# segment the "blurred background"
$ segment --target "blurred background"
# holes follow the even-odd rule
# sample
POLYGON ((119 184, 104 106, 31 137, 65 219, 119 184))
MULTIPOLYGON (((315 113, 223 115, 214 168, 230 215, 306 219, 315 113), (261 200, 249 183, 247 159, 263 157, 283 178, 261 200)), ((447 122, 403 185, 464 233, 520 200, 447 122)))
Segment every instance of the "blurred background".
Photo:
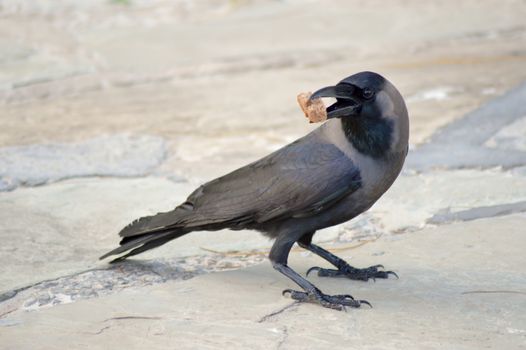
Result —
MULTIPOLYGON (((332 84, 358 71, 373 70, 393 81, 406 100, 411 121, 410 152, 405 169, 393 187, 368 213, 346 224, 325 230, 316 237, 328 247, 339 247, 345 256, 346 245, 377 241, 388 246, 413 233, 478 233, 489 227, 499 237, 525 225, 525 216, 501 216, 526 211, 526 2, 522 0, 453 0, 433 1, 407 0, 337 0, 331 1, 301 0, 0 0, 0 239, 0 287, 1 310, 27 310, 110 294, 125 288, 160 283, 213 271, 243 267, 264 261, 270 242, 255 232, 195 233, 140 257, 147 265, 127 265, 119 272, 96 259, 117 244, 119 228, 136 218, 173 208, 198 185, 259 158, 318 127, 308 123, 296 103, 296 94, 332 84), (39 281, 67 276, 55 290, 39 281), (77 278, 80 270, 101 269, 77 278)), ((474 254, 471 267, 487 263, 511 274, 518 261, 506 265, 500 258, 513 256, 524 245, 502 238, 484 253, 474 254)), ((371 243, 366 255, 375 259, 368 264, 406 258, 371 243)), ((455 263, 450 272, 470 259, 465 251, 439 260, 455 263)), ((444 252, 467 247, 467 242, 435 240, 437 245, 448 244, 444 252)), ((433 245, 425 242, 414 254, 437 255, 433 245)), ((467 276, 475 276, 463 270, 458 283, 467 276)), ((470 245, 487 241, 477 236, 470 245)), ((405 262, 396 260, 394 266, 401 269, 405 262)), ((513 275, 507 282, 520 284, 513 275)), ((481 281, 492 281, 488 276, 479 276, 481 281)))
POLYGON ((169 154, 161 169, 201 182, 254 159, 302 135, 315 127, 304 122, 295 100, 297 93, 334 83, 358 71, 371 70, 381 73, 393 81, 406 99, 411 117, 411 142, 414 147, 426 141, 435 130, 521 82, 526 75, 525 2, 521 1, 324 1, 217 0, 213 1, 115 0, 67 0, 45 1, 1 0, 0 5, 0 98, 2 102, 0 145, 7 146, 51 142, 73 142, 106 134, 125 133, 156 135, 168 141, 169 154))

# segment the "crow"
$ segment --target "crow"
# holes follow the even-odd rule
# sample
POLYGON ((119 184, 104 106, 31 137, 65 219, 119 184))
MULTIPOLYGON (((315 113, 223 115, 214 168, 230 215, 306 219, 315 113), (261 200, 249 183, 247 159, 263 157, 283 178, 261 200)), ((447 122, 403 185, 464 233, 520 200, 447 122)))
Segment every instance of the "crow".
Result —
POLYGON ((401 170, 408 151, 409 125, 408 113, 403 98, 393 84, 379 74, 365 71, 349 76, 334 86, 325 87, 315 92, 309 99, 332 97, 337 101, 327 108, 327 121, 310 133, 263 158, 200 186, 185 201, 173 210, 138 219, 122 229, 119 234, 122 238, 120 246, 100 258, 126 253, 111 262, 116 262, 164 244, 193 231, 213 231, 227 228, 234 230, 248 229, 258 231, 275 240, 269 255, 273 267, 296 283, 302 290, 284 290, 293 300, 317 303, 325 307, 341 310, 347 307, 359 307, 363 304, 371 305, 365 300, 356 300, 350 295, 327 295, 287 265, 289 252, 295 243, 327 260, 335 269, 312 267, 307 273, 316 270, 319 276, 347 278, 366 281, 371 278, 387 278, 395 273, 377 265, 362 269, 353 267, 328 251, 311 242, 314 233, 318 230, 345 222, 368 210, 392 184, 401 170))

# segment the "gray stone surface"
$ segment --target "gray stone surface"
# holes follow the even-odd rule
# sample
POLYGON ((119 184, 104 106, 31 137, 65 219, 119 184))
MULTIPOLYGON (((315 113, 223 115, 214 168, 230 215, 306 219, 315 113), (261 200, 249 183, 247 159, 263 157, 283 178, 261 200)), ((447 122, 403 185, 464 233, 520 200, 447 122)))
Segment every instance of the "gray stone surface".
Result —
POLYGON ((164 160, 166 149, 164 140, 158 137, 150 136, 134 136, 122 134, 121 135, 103 136, 81 142, 67 144, 61 143, 39 144, 24 146, 16 146, 0 148, 0 191, 11 190, 20 185, 29 186, 34 186, 75 177, 102 176, 127 177, 142 176, 149 174, 164 160))
POLYGON ((437 213, 427 220, 426 222, 432 224, 441 224, 459 221, 469 221, 484 218, 508 215, 515 213, 526 212, 526 201, 518 201, 520 202, 505 204, 495 205, 478 207, 456 212, 451 212, 450 208, 445 209, 437 213))
MULTIPOLYGON (((332 293, 352 293, 355 297, 369 300, 375 307, 339 312, 308 304, 299 305, 280 295, 283 289, 292 286, 290 281, 279 275, 267 264, 240 270, 203 275, 189 280, 135 289, 131 288, 119 293, 31 312, 17 310, 5 315, 0 326, 3 343, 15 349, 57 349, 67 347, 98 349, 115 348, 135 348, 164 349, 168 345, 182 349, 203 348, 284 348, 288 349, 321 348, 347 349, 351 347, 365 349, 472 349, 491 348, 520 349, 526 345, 526 298, 523 247, 526 243, 522 228, 526 223, 525 215, 486 219, 402 235, 390 240, 377 240, 354 250, 343 250, 338 253, 358 266, 382 263, 398 272, 401 278, 366 283, 341 279, 310 278, 325 291, 332 293)), ((293 253, 290 264, 302 272, 312 265, 325 264, 319 258, 293 253)))
POLYGON ((437 131, 427 143, 418 148, 409 155, 406 168, 419 171, 427 170, 433 168, 470 168, 474 167, 487 168, 501 166, 507 168, 518 167, 526 164, 526 152, 524 152, 524 135, 526 135, 526 106, 523 102, 526 98, 526 82, 501 97, 493 100, 458 120, 437 131))
POLYGON ((255 253, 247 254, 240 253, 232 256, 217 254, 201 255, 182 258, 163 259, 163 258, 145 262, 132 260, 125 264, 119 264, 91 269, 56 278, 41 281, 22 287, 13 289, 0 294, 0 302, 4 303, 2 309, 18 308, 28 311, 74 302, 84 299, 100 297, 116 293, 128 288, 136 288, 163 283, 173 280, 186 280, 205 273, 242 268, 259 263, 266 259, 266 254, 255 253))
MULTIPOLYGON (((464 170, 436 171, 404 176, 399 178, 392 187, 367 213, 383 228, 384 233, 395 232, 403 232, 408 229, 412 230, 424 227, 435 214, 447 211, 453 213, 461 212, 471 208, 478 208, 491 206, 510 205, 526 200, 526 177, 501 170, 488 170, 466 169, 464 170)), ((485 217, 481 211, 479 217, 485 217)), ((518 209, 522 210, 519 205, 518 209)))
POLYGON ((490 139, 486 143, 487 147, 502 148, 506 149, 515 150, 526 151, 526 137, 523 136, 526 135, 526 111, 524 111, 524 116, 520 118, 509 124, 503 128, 490 139))
POLYGON ((146 215, 171 208, 174 200, 183 199, 189 192, 188 183, 176 183, 163 179, 148 178, 136 179, 105 179, 94 178, 71 180, 40 187, 21 188, 11 192, 0 193, 0 213, 2 225, 2 238, 7 242, 0 247, 0 258, 4 268, 0 278, 0 291, 20 287, 43 280, 97 267, 97 258, 108 248, 115 244, 117 231, 138 216, 146 215))

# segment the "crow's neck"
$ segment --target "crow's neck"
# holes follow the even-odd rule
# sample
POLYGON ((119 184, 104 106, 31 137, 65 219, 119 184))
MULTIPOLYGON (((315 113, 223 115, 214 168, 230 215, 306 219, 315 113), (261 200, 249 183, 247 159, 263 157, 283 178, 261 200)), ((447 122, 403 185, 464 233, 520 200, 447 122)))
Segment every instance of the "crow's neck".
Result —
POLYGON ((363 154, 376 158, 380 158, 386 155, 390 148, 393 130, 392 122, 388 120, 377 118, 363 118, 343 117, 341 120, 343 130, 347 138, 357 150, 363 154))

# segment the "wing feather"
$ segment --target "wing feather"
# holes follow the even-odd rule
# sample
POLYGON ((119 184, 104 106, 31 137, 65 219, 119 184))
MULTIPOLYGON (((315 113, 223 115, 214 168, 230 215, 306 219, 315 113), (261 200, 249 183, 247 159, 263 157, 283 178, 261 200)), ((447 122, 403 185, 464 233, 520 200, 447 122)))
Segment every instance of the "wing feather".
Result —
POLYGON ((307 136, 279 150, 260 160, 201 186, 189 196, 186 205, 193 206, 193 215, 189 215, 184 218, 185 226, 199 226, 221 222, 244 223, 261 223, 278 218, 295 217, 303 217, 317 214, 340 200, 360 187, 361 181, 359 170, 347 156, 333 144, 314 141, 307 136))

